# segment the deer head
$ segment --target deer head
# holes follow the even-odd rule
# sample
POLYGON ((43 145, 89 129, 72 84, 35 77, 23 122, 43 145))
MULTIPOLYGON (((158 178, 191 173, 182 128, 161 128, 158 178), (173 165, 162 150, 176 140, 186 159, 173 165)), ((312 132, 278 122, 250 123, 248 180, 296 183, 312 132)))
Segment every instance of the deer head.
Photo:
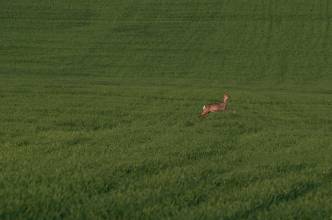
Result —
POLYGON ((224 97, 223 100, 224 98, 224 103, 226 103, 229 98, 229 95, 225 93, 224 96, 224 97))

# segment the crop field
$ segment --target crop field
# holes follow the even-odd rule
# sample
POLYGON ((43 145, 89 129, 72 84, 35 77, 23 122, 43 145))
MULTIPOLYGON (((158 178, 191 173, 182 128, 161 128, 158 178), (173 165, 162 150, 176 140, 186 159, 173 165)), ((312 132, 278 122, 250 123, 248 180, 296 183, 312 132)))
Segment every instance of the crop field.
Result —
POLYGON ((0 219, 223 219, 228 220, 247 219, 332 219, 332 0, 123 0, 9 0, 0 0, 0 219), (229 111, 210 114, 207 118, 198 118, 203 105, 221 100, 225 91, 230 95, 229 111))

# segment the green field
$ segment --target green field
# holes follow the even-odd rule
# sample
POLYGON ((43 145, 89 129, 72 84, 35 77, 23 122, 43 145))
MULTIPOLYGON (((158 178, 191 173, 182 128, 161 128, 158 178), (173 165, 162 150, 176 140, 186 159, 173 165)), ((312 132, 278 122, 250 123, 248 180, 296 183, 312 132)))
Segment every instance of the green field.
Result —
POLYGON ((332 0, 138 0, 29 0, 0 0, 0 219, 224 219, 228 220, 247 219, 332 219, 332 0), (204 119, 197 117, 204 104, 221 100, 225 91, 230 94, 230 109, 237 112, 215 113, 204 119))

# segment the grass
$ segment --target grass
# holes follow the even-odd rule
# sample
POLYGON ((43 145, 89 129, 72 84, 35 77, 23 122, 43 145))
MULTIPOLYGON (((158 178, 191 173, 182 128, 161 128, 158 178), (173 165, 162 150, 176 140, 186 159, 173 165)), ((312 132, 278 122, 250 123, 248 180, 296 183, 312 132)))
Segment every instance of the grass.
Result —
POLYGON ((36 0, 30 1, 15 0, 0 3, 0 124, 0 219, 269 219, 329 219, 332 215, 331 167, 332 95, 331 29, 332 9, 329 1, 197 1, 166 1, 146 0, 138 1, 44 1, 36 0), (237 111, 211 114, 207 119, 197 118, 203 104, 220 100, 225 90, 230 94, 230 108, 237 111))

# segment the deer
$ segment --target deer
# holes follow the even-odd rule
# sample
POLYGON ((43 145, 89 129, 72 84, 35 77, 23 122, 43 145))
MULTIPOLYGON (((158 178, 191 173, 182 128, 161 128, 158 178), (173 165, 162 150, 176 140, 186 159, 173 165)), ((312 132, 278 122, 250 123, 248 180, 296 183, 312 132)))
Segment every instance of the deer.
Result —
POLYGON ((228 101, 229 97, 229 95, 225 93, 223 97, 223 102, 219 102, 211 104, 204 105, 201 114, 200 112, 200 117, 207 117, 210 112, 214 112, 225 111, 227 110, 228 101))

